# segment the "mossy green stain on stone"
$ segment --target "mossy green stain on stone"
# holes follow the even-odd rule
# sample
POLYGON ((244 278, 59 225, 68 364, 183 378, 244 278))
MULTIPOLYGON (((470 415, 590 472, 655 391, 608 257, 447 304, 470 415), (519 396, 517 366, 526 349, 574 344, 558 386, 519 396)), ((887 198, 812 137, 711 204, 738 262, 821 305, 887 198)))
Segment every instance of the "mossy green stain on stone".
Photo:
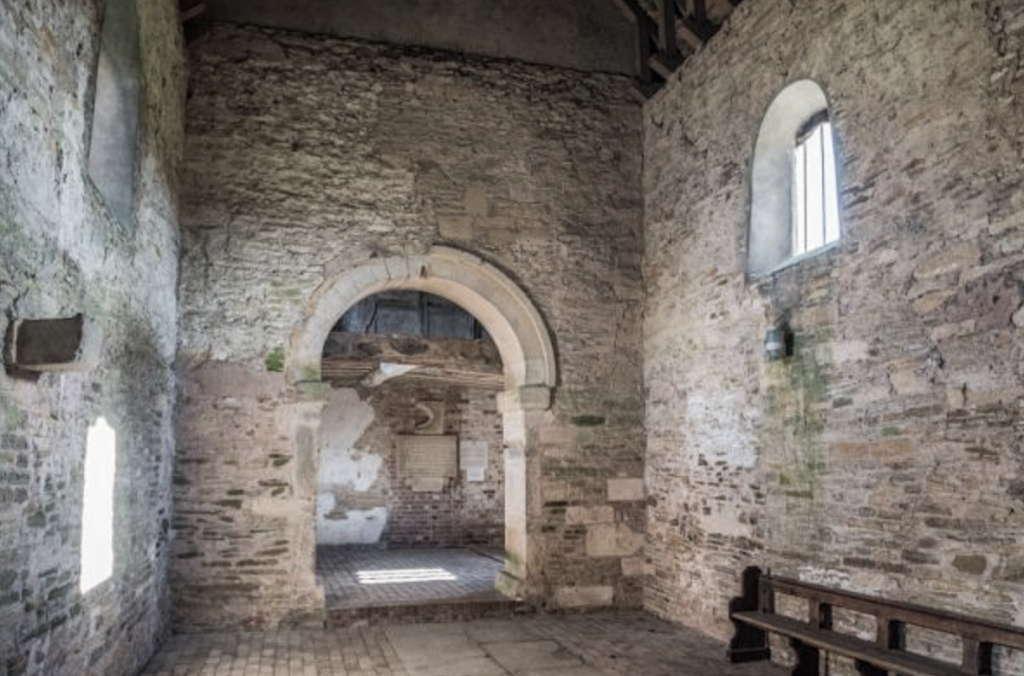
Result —
POLYGON ((17 431, 19 424, 19 419, 20 417, 18 408, 14 406, 6 406, 4 409, 4 426, 6 431, 10 433, 17 431))
POLYGON ((320 382, 322 378, 320 364, 306 364, 301 368, 302 377, 302 381, 309 382, 320 382))
POLYGON ((265 358, 264 362, 266 370, 269 372, 281 372, 284 370, 285 358, 285 352, 283 346, 277 346, 270 351, 265 358))
POLYGON ((770 363, 767 368, 766 423, 761 432, 772 440, 771 466, 777 477, 776 495, 779 501, 775 518, 780 520, 780 528, 792 545, 807 551, 818 549, 823 545, 821 522, 822 477, 827 470, 826 444, 823 437, 829 412, 832 408, 828 405, 829 383, 828 347, 830 338, 825 331, 811 336, 796 336, 793 356, 783 361, 770 363))
POLYGON ((603 416, 588 414, 583 415, 574 416, 570 419, 572 424, 578 427, 594 427, 604 425, 607 419, 603 416))

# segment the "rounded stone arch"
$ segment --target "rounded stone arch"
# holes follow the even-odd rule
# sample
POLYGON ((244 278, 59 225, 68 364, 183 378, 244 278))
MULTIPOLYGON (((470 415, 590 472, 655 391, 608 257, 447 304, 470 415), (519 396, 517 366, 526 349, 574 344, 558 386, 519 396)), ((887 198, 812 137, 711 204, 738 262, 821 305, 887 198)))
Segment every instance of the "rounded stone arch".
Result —
POLYGON ((290 384, 319 379, 322 350, 331 329, 345 312, 363 298, 388 290, 411 290, 433 293, 455 303, 474 316, 486 329, 494 341, 502 357, 508 391, 531 386, 555 387, 557 380, 557 366, 553 345, 540 313, 522 290, 496 267, 470 253, 446 247, 434 247, 425 253, 407 256, 372 259, 325 282, 310 299, 304 321, 294 331, 287 352, 285 373, 290 384))
POLYGON ((295 398, 283 406, 281 418, 297 460, 294 500, 303 506, 295 512, 292 549, 300 585, 324 608, 324 592, 315 577, 315 496, 319 459, 323 391, 320 382, 323 347, 331 330, 346 311, 364 298, 388 290, 411 290, 433 293, 461 306, 486 328, 502 356, 506 382, 505 392, 498 397, 498 407, 503 417, 505 498, 505 568, 497 583, 498 589, 511 597, 537 597, 543 587, 541 551, 531 546, 529 534, 541 513, 539 491, 527 489, 540 480, 539 454, 535 450, 543 427, 549 423, 552 392, 558 381, 556 356, 548 330, 536 306, 508 276, 478 256, 439 245, 422 254, 371 259, 325 281, 308 300, 302 320, 293 329, 286 352, 285 376, 295 398))

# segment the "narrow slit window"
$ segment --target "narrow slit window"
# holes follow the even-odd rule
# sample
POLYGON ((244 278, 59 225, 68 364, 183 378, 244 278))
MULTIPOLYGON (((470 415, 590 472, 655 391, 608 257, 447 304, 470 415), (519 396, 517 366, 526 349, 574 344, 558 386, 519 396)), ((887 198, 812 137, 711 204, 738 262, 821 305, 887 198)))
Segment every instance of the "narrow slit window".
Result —
POLYGON ((94 425, 89 428, 84 466, 80 590, 84 594, 109 578, 113 571, 113 536, 114 494, 116 459, 116 433, 103 418, 99 418, 94 425))
POLYGON ((827 117, 827 111, 823 111, 811 117, 798 134, 794 151, 793 174, 793 210, 792 255, 797 256, 818 250, 840 238, 837 188, 832 129, 827 117))

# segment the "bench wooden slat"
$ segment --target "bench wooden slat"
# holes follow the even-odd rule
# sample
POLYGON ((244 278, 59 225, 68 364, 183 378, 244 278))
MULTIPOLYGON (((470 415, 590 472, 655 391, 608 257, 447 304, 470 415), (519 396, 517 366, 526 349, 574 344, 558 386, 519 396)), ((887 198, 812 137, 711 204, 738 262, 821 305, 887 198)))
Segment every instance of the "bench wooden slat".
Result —
POLYGON ((972 676, 972 674, 947 663, 911 653, 886 649, 853 636, 815 627, 808 623, 784 616, 755 611, 732 613, 733 618, 761 629, 796 639, 816 648, 857 660, 862 660, 883 669, 911 676, 972 676))
MULTIPOLYGON (((913 625, 959 635, 969 635, 977 633, 979 628, 983 628, 986 640, 1004 646, 1024 650, 1024 631, 1014 626, 930 608, 905 602, 884 600, 886 618, 913 625)), ((854 592, 830 588, 790 578, 772 576, 764 580, 774 592, 795 596, 871 615, 878 615, 881 599, 854 592)))

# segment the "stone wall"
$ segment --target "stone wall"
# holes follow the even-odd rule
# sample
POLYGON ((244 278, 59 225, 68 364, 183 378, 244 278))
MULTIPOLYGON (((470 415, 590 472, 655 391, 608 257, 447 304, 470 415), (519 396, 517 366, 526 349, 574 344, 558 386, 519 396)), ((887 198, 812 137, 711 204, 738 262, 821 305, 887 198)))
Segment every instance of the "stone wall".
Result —
MULTIPOLYGON (((315 594, 294 591, 309 582, 313 563, 313 518, 321 400, 310 383, 288 383, 274 370, 322 285, 363 264, 424 253, 434 243, 465 249, 489 262, 518 284, 539 309, 557 347, 560 378, 551 411, 531 413, 529 529, 536 589, 572 604, 639 602, 643 491, 609 494, 610 481, 639 481, 643 464, 641 345, 640 120, 625 79, 527 65, 215 24, 210 35, 193 49, 187 139, 189 178, 183 216, 181 363, 183 370, 173 583, 180 623, 278 625, 316 607, 315 594), (216 384, 224 372, 245 383, 241 388, 216 384), (291 433, 302 451, 287 448, 291 433), (219 612, 203 614, 212 601, 219 612)), ((315 367, 303 379, 316 380, 315 367)))
POLYGON ((647 308, 645 326, 649 496, 645 606, 665 617, 694 620, 725 637, 728 598, 739 592, 739 572, 750 563, 771 566, 774 571, 1017 623, 1024 622, 1022 446, 1022 282, 1024 278, 1024 150, 1021 58, 1024 6, 1021 2, 904 2, 748 0, 739 7, 726 29, 684 67, 644 110, 647 308), (805 76, 817 81, 827 94, 840 145, 843 239, 837 248, 748 284, 744 272, 752 155, 762 114, 783 86, 805 76), (762 343, 766 327, 781 316, 794 331, 794 354, 780 362, 766 362, 762 343))
POLYGON ((177 174, 181 163, 185 77, 175 1, 139 3, 138 25, 141 47, 139 124, 133 215, 126 224, 112 217, 87 173, 94 80, 100 33, 98 2, 4 3, 0 25, 0 186, 0 336, 22 321, 84 315, 83 349, 60 370, 41 373, 18 372, 9 351, 5 351, 0 387, 0 672, 6 675, 73 676, 137 673, 169 629, 167 572, 174 379, 170 367, 176 346, 177 174), (82 542, 83 465, 88 427, 103 417, 117 434, 113 524, 113 576, 83 594, 79 585, 81 549, 96 543, 82 542))
POLYGON ((331 390, 327 396, 323 416, 317 502, 317 544, 384 544, 390 546, 461 546, 474 545, 503 546, 504 531, 502 441, 501 419, 495 401, 495 393, 455 386, 428 386, 391 381, 361 395, 354 389, 331 390), (403 437, 416 436, 417 403, 434 402, 443 413, 443 428, 436 433, 456 438, 460 452, 465 444, 486 444, 488 465, 483 481, 468 481, 464 471, 438 491, 416 491, 411 483, 415 477, 402 471, 398 449, 403 437))

